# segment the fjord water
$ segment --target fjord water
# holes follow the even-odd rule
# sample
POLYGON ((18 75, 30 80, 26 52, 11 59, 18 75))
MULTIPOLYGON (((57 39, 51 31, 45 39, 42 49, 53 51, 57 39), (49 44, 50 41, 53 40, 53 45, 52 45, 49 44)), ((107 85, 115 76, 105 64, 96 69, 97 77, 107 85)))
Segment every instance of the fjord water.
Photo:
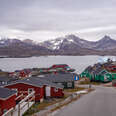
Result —
POLYGON ((95 63, 97 63, 99 59, 102 56, 48 56, 44 57, 46 56, 40 56, 42 57, 37 57, 21 58, 1 58, 0 61, 0 69, 2 69, 4 71, 11 71, 27 68, 34 68, 39 67, 37 68, 45 67, 49 67, 54 64, 67 64, 73 68, 75 68, 77 73, 81 73, 87 66, 92 65, 95 63))

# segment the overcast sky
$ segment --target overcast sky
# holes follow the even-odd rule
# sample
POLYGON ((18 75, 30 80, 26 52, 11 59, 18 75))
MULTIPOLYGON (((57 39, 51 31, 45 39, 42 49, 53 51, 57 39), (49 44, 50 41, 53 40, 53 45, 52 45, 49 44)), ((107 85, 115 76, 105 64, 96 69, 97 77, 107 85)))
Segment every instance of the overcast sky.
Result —
POLYGON ((15 38, 16 37, 22 39, 28 39, 26 38, 32 39, 35 41, 41 41, 63 36, 67 34, 75 34, 80 37, 91 41, 92 40, 97 40, 102 38, 105 34, 109 35, 115 39, 116 37, 116 0, 0 0, 0 36, 3 37, 11 37, 15 38))

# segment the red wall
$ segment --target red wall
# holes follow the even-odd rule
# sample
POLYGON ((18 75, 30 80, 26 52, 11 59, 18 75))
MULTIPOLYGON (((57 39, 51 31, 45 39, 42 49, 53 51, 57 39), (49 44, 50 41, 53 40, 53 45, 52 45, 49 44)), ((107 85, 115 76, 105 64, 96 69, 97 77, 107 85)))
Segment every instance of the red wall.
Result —
POLYGON ((35 92, 35 100, 38 101, 42 98, 44 97, 44 90, 43 86, 42 88, 30 85, 21 83, 16 83, 18 84, 9 85, 5 87, 10 89, 14 88, 18 89, 18 94, 18 95, 22 94, 20 93, 19 92, 23 91, 27 91, 27 92, 23 93, 24 95, 28 95, 28 90, 28 88, 33 88, 35 92))
POLYGON ((9 98, 5 100, 1 100, 0 98, 0 105, 1 111, 0 112, 0 116, 3 114, 3 110, 6 109, 8 110, 12 108, 13 107, 15 107, 16 103, 15 101, 16 95, 14 95, 9 98), (2 114, 1 115, 1 113, 2 113, 2 114))
POLYGON ((116 83, 112 83, 114 84, 111 86, 116 87, 116 83))
POLYGON ((56 92, 54 87, 51 87, 51 97, 63 97, 64 96, 63 89, 61 89, 59 88, 57 92, 56 92))

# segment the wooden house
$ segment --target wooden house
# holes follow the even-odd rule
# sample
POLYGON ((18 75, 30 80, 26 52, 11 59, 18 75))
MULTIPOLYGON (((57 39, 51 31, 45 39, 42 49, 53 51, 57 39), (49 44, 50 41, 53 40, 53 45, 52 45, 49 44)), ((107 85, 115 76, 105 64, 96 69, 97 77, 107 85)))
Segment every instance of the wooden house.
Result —
POLYGON ((101 82, 108 82, 112 81, 112 73, 111 73, 106 70, 103 70, 99 73, 99 77, 101 82))
POLYGON ((85 69, 81 74, 80 76, 82 77, 86 77, 90 79, 90 81, 95 81, 104 82, 108 82, 112 81, 113 76, 111 75, 113 74, 104 69, 103 65, 99 63, 96 64, 92 67, 90 66, 85 69))
POLYGON ((32 77, 22 80, 17 81, 9 84, 4 87, 8 88, 13 89, 17 91, 17 96, 21 96, 20 99, 17 100, 21 100, 22 99, 33 91, 35 91, 35 101, 40 101, 40 102, 44 100, 44 98, 49 97, 47 96, 52 97, 62 97, 64 96, 63 91, 63 86, 55 85, 55 84, 45 80, 38 78, 33 77, 34 78, 30 78, 32 77))
POLYGON ((9 88, 1 88, 0 86, 0 116, 1 116, 10 109, 16 106, 16 101, 15 103, 16 95, 16 91, 8 89, 9 88))
POLYGON ((11 90, 16 90, 17 92, 17 97, 18 97, 20 98, 17 100, 22 100, 22 99, 33 91, 35 91, 35 101, 39 101, 43 100, 44 96, 44 87, 39 81, 32 79, 34 80, 30 79, 23 79, 25 80, 20 80, 10 83, 9 84, 4 86, 6 88, 13 89, 11 90), (18 96, 22 96, 20 97, 18 96))
POLYGON ((53 83, 55 83, 59 85, 63 85, 64 87, 64 89, 75 88, 75 76, 79 76, 77 74, 73 73, 61 73, 63 74, 59 73, 55 73, 57 74, 51 74, 45 75, 44 79, 45 79, 52 82, 53 83))
POLYGON ((91 79, 92 77, 91 73, 93 69, 91 66, 88 66, 80 75, 80 77, 86 77, 91 79))
POLYGON ((54 83, 50 81, 45 79, 42 74, 42 76, 41 77, 41 75, 38 77, 31 77, 31 79, 35 79, 36 80, 40 82, 38 83, 41 83, 44 87, 44 98, 51 97, 63 97, 64 96, 63 89, 63 85, 59 85, 54 83))
POLYGON ((97 69, 96 70, 92 72, 92 77, 91 81, 95 81, 104 82, 108 82, 112 81, 112 74, 106 70, 101 68, 97 69))
POLYGON ((58 71, 63 71, 70 72, 74 72, 76 70, 71 68, 66 64, 55 64, 48 69, 48 70, 55 69, 58 71))

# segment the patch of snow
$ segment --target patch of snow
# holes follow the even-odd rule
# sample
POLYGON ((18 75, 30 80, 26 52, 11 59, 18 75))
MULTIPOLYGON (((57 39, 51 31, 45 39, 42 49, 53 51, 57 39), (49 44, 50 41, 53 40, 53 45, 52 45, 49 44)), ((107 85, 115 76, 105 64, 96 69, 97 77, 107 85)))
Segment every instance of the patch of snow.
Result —
POLYGON ((87 93, 87 90, 81 90, 83 91, 78 91, 74 93, 76 94, 83 94, 87 93))
POLYGON ((62 42, 58 41, 54 43, 55 46, 60 44, 62 42))
POLYGON ((53 46, 52 48, 54 51, 57 47, 58 46, 53 46))
POLYGON ((49 42, 53 44, 54 42, 55 44, 55 40, 53 40, 49 42))
POLYGON ((72 39, 68 39, 69 42, 74 42, 74 40, 72 39))

